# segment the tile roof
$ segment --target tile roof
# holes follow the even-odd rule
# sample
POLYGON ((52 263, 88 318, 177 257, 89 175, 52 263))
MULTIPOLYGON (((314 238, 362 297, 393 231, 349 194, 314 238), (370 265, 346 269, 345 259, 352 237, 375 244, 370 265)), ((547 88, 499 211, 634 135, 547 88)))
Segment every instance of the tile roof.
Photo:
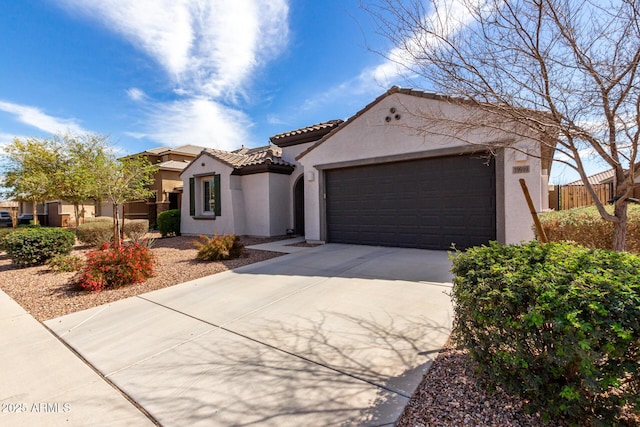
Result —
POLYGON ((284 147, 309 142, 313 142, 320 139, 337 127, 344 121, 339 119, 319 123, 294 130, 278 134, 270 137, 270 142, 279 146, 284 147))
POLYGON ((205 147, 193 145, 184 145, 174 148, 165 146, 148 149, 142 152, 131 155, 125 157, 130 157, 140 155, 146 155, 161 156, 167 154, 173 153, 178 154, 197 156, 205 147))
MULTIPOLYGON (((591 175, 587 177, 589 183, 593 185, 600 184, 604 183, 605 181, 609 181, 613 179, 614 175, 614 168, 607 170, 591 175)), ((583 183, 581 179, 574 181, 567 184, 568 186, 583 185, 583 183)))
POLYGON ((189 164, 191 162, 187 161, 180 161, 170 160, 168 161, 155 164, 162 170, 172 170, 181 171, 185 169, 189 164))
MULTIPOLYGON (((606 184, 613 183, 615 175, 614 168, 607 170, 587 177, 591 184, 606 184)), ((640 183, 640 170, 636 170, 634 181, 636 183, 640 183)), ((582 180, 577 180, 564 185, 583 185, 582 180)), ((624 169, 625 174, 629 173, 629 169, 624 169)))
POLYGON ((217 160, 230 166, 235 169, 239 169, 247 166, 263 164, 269 164, 287 166, 293 167, 294 165, 282 159, 282 148, 273 145, 248 149, 244 147, 240 149, 232 151, 227 151, 216 149, 207 148, 202 152, 209 155, 217 160))
POLYGON ((173 153, 182 154, 186 154, 196 156, 200 154, 205 147, 188 144, 165 150, 162 154, 173 153))
POLYGON ((270 137, 270 141, 274 142, 280 139, 286 138, 291 136, 304 134, 316 131, 327 129, 331 129, 337 126, 343 122, 343 120, 332 120, 315 124, 298 129, 278 134, 270 137))
POLYGON ((147 154, 158 155, 172 149, 169 147, 155 147, 157 148, 148 149, 138 154, 147 154))

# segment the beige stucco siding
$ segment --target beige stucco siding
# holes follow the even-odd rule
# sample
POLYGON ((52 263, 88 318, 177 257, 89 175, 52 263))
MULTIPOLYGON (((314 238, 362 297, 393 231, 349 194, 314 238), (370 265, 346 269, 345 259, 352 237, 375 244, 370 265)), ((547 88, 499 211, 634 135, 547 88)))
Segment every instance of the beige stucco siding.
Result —
POLYGON ((210 235, 215 232, 221 234, 233 233, 237 235, 266 236, 283 235, 291 225, 289 175, 265 172, 240 176, 232 175, 232 168, 205 154, 197 158, 182 174, 182 181, 184 188, 182 200, 181 233, 188 235, 205 234, 210 235), (221 215, 214 218, 212 214, 203 212, 202 187, 202 177, 215 174, 221 175, 220 191, 221 215), (189 177, 195 177, 195 197, 196 215, 192 217, 190 211, 189 177))
POLYGON ((181 175, 184 188, 181 210, 181 233, 188 235, 195 235, 202 234, 211 235, 215 232, 222 234, 233 233, 240 234, 236 229, 235 225, 233 203, 234 195, 237 196, 237 190, 232 190, 230 176, 232 168, 206 155, 202 155, 195 160, 181 175), (203 177, 221 174, 220 191, 221 215, 214 218, 214 214, 203 211, 202 182, 203 177), (195 216, 190 216, 190 200, 189 177, 195 177, 195 216))
MULTIPOLYGON (((306 239, 313 241, 325 241, 325 233, 323 221, 324 198, 323 175, 325 169, 360 164, 373 164, 388 161, 398 161, 424 157, 449 155, 483 148, 449 136, 420 133, 417 129, 424 125, 424 119, 420 113, 433 108, 452 117, 462 113, 461 109, 450 103, 397 93, 387 96, 337 131, 314 149, 302 156, 299 160, 304 167, 305 179, 305 215, 306 239)), ((519 184, 518 179, 525 178, 537 209, 541 210, 544 198, 541 177, 540 160, 511 150, 500 151, 496 162, 497 220, 497 237, 500 242, 513 243, 533 239, 532 220, 519 184), (513 166, 529 166, 529 173, 513 174, 513 166)), ((499 140, 512 140, 512 134, 479 130, 466 135, 464 139, 484 143, 499 140)), ((516 145, 534 151, 535 145, 530 141, 522 140, 516 145)), ((441 182, 433 185, 447 185, 441 182)))

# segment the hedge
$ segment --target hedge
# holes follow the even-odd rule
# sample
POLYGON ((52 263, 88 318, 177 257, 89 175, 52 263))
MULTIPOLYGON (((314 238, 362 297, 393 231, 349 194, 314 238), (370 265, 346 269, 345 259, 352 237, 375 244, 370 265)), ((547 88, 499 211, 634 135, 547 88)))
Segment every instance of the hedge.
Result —
POLYGON ((86 244, 96 247, 98 247, 107 242, 110 242, 113 238, 113 223, 104 221, 97 221, 93 222, 88 222, 84 224, 80 224, 76 229, 77 239, 86 244))
MULTIPOLYGON (((595 206, 543 213, 540 216, 540 220, 549 241, 574 241, 579 244, 590 248, 613 249, 613 223, 602 218, 595 206)), ((640 253, 640 206, 628 205, 627 241, 626 242, 627 250, 636 253, 640 253)), ((609 211, 613 211, 613 206, 606 206, 609 211)))
POLYGON ((76 238, 73 232, 59 228, 26 228, 19 229, 7 235, 3 239, 3 246, 12 260, 12 262, 20 267, 26 267, 45 264, 50 259, 59 254, 68 255, 73 248, 76 238))
POLYGON ((640 409, 640 257, 633 254, 586 248, 572 243, 550 243, 544 246, 534 242, 518 246, 507 246, 491 242, 489 246, 475 247, 454 257, 452 270, 455 275, 452 294, 455 305, 454 341, 468 349, 480 376, 487 384, 517 395, 529 402, 529 409, 540 412, 546 419, 562 418, 572 423, 614 425, 619 424, 620 410, 626 404, 636 414, 640 409))
POLYGON ((170 235, 180 236, 180 225, 181 211, 178 209, 175 209, 162 212, 158 215, 157 221, 158 225, 158 229, 162 237, 172 236, 170 235))
MULTIPOLYGON (((79 240, 87 244, 98 247, 105 243, 110 242, 113 238, 113 222, 99 221, 95 221, 79 225, 76 229, 76 234, 79 240)), ((148 231, 149 225, 148 220, 124 220, 124 236, 134 241, 138 241, 144 237, 148 231)))

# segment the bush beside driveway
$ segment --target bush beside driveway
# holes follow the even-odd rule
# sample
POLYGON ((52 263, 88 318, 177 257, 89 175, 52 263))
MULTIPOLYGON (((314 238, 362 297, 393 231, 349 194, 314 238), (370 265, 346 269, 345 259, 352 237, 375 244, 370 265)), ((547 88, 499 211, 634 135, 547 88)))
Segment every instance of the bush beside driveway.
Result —
MULTIPOLYGON (((233 260, 217 262, 201 262, 196 260, 197 249, 193 245, 193 237, 182 236, 156 240, 153 250, 158 259, 155 276, 143 283, 100 292, 91 292, 80 290, 71 284, 75 273, 56 273, 47 266, 41 266, 22 268, 15 267, 5 252, 0 252, 0 288, 16 301, 39 321, 43 321, 96 306, 108 303, 173 285, 279 256, 283 254, 268 251, 248 250, 246 256, 233 260)), ((83 257, 92 248, 78 244, 74 248, 72 255, 83 257)), ((274 239, 246 238, 242 241, 248 245, 263 243, 274 239)))

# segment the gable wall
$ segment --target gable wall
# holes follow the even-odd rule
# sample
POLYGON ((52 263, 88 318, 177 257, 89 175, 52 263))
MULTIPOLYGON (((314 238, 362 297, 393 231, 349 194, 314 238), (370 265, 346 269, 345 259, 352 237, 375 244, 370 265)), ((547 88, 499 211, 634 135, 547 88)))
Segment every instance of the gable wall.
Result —
POLYGON ((182 181, 184 190, 182 199, 181 232, 186 235, 206 234, 211 235, 215 232, 222 234, 232 233, 238 235, 265 236, 284 235, 291 221, 289 175, 272 173, 260 173, 240 176, 232 175, 233 169, 207 155, 201 155, 182 174, 182 181), (215 173, 221 175, 221 215, 215 218, 202 214, 202 190, 198 177, 204 174, 211 175, 215 173), (190 202, 189 179, 196 175, 195 191, 196 216, 192 217, 189 213, 190 202))
POLYGON ((238 189, 232 189, 232 181, 230 177, 232 168, 219 162, 208 155, 201 155, 185 169, 181 176, 184 190, 182 200, 181 213, 181 233, 188 235, 195 235, 202 234, 211 235, 215 232, 222 234, 231 233, 242 234, 236 231, 236 222, 234 218, 234 197, 238 198, 238 189), (203 205, 201 184, 196 176, 203 175, 212 175, 221 174, 221 186, 220 190, 221 204, 221 215, 215 218, 202 214, 203 205), (189 178, 196 175, 195 201, 196 209, 196 217, 190 217, 190 201, 189 178))
MULTIPOLYGON (((415 130, 425 122, 417 113, 434 108, 451 116, 461 113, 458 107, 447 103, 401 94, 393 94, 383 99, 349 123, 299 160, 303 166, 305 174, 312 173, 305 177, 305 223, 307 240, 325 241, 325 235, 323 214, 324 210, 324 196, 323 170, 327 168, 410 159, 416 157, 442 156, 470 150, 475 147, 465 142, 443 135, 422 135, 415 130), (384 120, 387 116, 393 117, 389 123, 384 120), (400 120, 394 119, 395 114, 401 114, 400 120), (395 113, 389 111, 395 107, 395 113)), ((517 179, 525 178, 537 209, 541 209, 545 185, 541 185, 541 172, 539 159, 516 154, 513 150, 499 150, 496 163, 497 215, 497 237, 500 242, 513 243, 533 238, 532 220, 517 179), (514 175, 511 168, 517 165, 531 167, 528 174, 514 175)), ((492 134, 478 131, 468 138, 482 143, 509 136, 492 134)), ((531 141, 522 141, 519 145, 530 145, 531 141)), ((446 183, 434 183, 434 185, 446 185, 446 183)))

